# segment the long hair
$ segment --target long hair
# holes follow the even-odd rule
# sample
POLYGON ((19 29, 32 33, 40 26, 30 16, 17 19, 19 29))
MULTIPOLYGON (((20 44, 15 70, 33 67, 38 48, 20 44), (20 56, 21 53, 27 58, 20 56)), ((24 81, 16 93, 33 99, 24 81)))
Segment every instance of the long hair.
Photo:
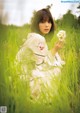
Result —
POLYGON ((33 32, 40 33, 39 27, 39 23, 44 21, 44 23, 47 19, 50 23, 51 21, 52 27, 51 25, 51 29, 49 33, 53 32, 54 34, 55 26, 54 21, 50 12, 48 8, 44 9, 42 9, 38 11, 35 13, 33 19, 32 17, 31 26, 31 31, 33 32))

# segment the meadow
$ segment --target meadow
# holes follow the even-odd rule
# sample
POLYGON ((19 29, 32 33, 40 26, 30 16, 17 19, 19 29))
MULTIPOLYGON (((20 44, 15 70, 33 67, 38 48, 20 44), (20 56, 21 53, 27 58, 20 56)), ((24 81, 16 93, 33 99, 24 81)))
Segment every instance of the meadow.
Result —
MULTIPOLYGON (((18 75, 17 70, 19 71, 16 67, 15 63, 14 63, 16 55, 22 44, 23 44, 27 37, 27 35, 30 31, 30 25, 27 24, 21 27, 12 26, 8 26, 0 24, 0 106, 7 106, 7 113, 80 113, 80 24, 77 19, 75 19, 73 15, 69 12, 61 19, 56 21, 57 28, 51 41, 50 43, 49 41, 49 46, 52 47, 55 41, 56 39, 57 41, 56 34, 59 30, 63 29, 65 30, 67 34, 66 41, 64 46, 65 47, 60 50, 60 53, 62 57, 65 61, 66 63, 62 70, 61 77, 61 79, 56 78, 56 80, 52 82, 52 90, 48 89, 43 89, 44 91, 38 99, 32 99, 30 96, 29 79, 23 80, 22 81, 18 75), (52 95, 51 95, 47 93, 51 91, 53 91, 52 95)), ((29 69, 30 70, 31 70, 30 66, 29 69)))

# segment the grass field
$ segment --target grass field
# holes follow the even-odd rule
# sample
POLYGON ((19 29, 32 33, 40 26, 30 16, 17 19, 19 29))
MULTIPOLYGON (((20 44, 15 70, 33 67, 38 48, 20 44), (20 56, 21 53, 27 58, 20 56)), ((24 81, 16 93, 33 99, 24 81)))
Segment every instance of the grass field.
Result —
POLYGON ((50 89, 49 91, 44 89, 44 93, 42 93, 41 97, 37 99, 31 99, 30 94, 29 81, 27 80, 22 80, 18 77, 17 72, 17 70, 14 61, 15 61, 15 57, 20 47, 24 42, 26 38, 28 33, 30 32, 29 25, 24 25, 26 26, 20 27, 10 26, 0 25, 0 106, 7 106, 7 113, 80 113, 80 26, 76 27, 77 28, 70 26, 58 26, 54 35, 54 36, 49 44, 51 47, 55 40, 57 31, 63 29, 66 31, 67 35, 66 42, 63 49, 60 51, 62 58, 66 61, 66 65, 63 67, 60 81, 57 79, 54 81, 52 83, 53 95, 50 95, 45 91, 50 92, 50 89), (57 90, 57 94, 56 92, 57 90))

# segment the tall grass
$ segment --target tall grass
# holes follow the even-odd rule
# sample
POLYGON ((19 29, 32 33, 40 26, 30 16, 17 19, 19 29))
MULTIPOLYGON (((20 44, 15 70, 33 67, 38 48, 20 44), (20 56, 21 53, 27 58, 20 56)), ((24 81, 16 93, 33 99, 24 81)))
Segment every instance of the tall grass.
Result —
POLYGON ((79 113, 80 111, 80 76, 79 78, 80 68, 80 32, 78 27, 77 30, 75 28, 69 27, 60 26, 55 33, 51 43, 51 47, 54 42, 55 42, 56 38, 56 34, 58 30, 62 29, 66 30, 67 36, 66 41, 64 47, 60 52, 62 57, 66 62, 66 63, 62 70, 61 78, 54 78, 56 79, 52 81, 52 88, 50 89, 43 87, 43 91, 41 94, 40 98, 36 99, 33 99, 30 95, 30 91, 28 78, 27 80, 20 79, 20 78, 17 72, 18 70, 15 65, 14 60, 15 62, 15 57, 20 47, 23 43, 26 38, 29 31, 29 26, 24 26, 20 28, 19 27, 11 26, 6 26, 0 25, 0 106, 7 106, 8 111, 6 112, 11 113, 79 113))

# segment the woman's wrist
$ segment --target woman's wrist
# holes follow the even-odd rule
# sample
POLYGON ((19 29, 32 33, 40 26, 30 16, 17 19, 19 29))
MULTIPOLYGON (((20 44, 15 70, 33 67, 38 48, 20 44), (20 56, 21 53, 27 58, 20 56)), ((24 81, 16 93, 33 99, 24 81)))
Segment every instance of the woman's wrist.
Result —
POLYGON ((51 51, 52 55, 55 55, 56 51, 57 52, 56 48, 52 48, 51 51))

